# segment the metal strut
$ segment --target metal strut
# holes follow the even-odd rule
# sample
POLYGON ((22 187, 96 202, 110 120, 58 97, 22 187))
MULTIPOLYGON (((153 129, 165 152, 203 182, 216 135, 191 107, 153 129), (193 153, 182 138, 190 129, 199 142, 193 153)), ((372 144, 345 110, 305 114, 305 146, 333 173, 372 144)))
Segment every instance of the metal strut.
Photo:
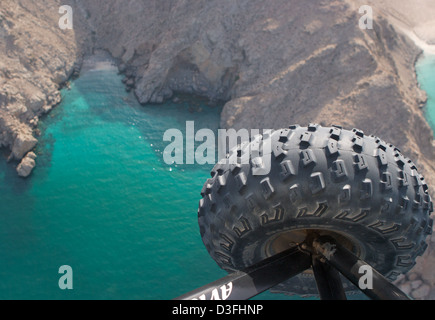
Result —
POLYGON ((317 286, 321 300, 347 300, 343 287, 339 272, 334 268, 330 265, 326 263, 319 257, 313 256, 312 261, 312 267, 317 286))
POLYGON ((237 271, 223 278, 177 298, 176 300, 215 300, 219 299, 224 300, 247 300, 294 276, 295 276, 311 267, 311 257, 297 247, 293 248, 278 254, 242 271, 237 271))
POLYGON ((333 238, 325 236, 314 237, 299 245, 260 262, 253 266, 242 271, 237 271, 223 278, 177 298, 176 300, 247 300, 312 267, 321 300, 347 300, 342 284, 339 272, 349 280, 365 294, 372 299, 381 300, 409 300, 409 297, 400 290, 366 262, 358 258, 354 254, 335 242, 333 238), (362 276, 359 272, 361 266, 371 267, 373 288, 360 288, 359 281, 362 276))
POLYGON ((358 258, 352 253, 338 244, 330 237, 325 236, 317 238, 313 242, 313 248, 326 260, 328 264, 339 271, 358 288, 371 299, 380 300, 410 300, 410 298, 381 274, 366 262, 358 258), (362 275, 359 272, 361 267, 370 267, 372 274, 372 288, 361 288, 359 281, 362 275))

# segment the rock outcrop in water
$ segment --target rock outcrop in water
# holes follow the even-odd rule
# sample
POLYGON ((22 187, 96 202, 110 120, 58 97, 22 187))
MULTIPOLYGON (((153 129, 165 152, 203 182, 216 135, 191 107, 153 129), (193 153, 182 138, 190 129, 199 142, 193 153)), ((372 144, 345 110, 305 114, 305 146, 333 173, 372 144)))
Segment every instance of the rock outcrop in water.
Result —
POLYGON ((0 70, 0 145, 10 148, 18 161, 35 146, 33 132, 37 119, 60 101, 59 88, 74 72, 83 54, 95 48, 107 49, 120 63, 120 69, 126 76, 125 84, 129 90, 134 90, 140 102, 161 102, 171 97, 174 92, 192 93, 227 101, 222 114, 221 126, 239 128, 280 128, 292 123, 318 122, 327 125, 338 123, 346 127, 355 127, 380 136, 398 146, 422 168, 430 185, 434 185, 435 179, 433 136, 420 108, 426 97, 418 88, 413 66, 421 51, 409 39, 399 32, 381 15, 375 15, 373 30, 360 30, 359 25, 359 3, 350 0, 277 1, 266 3, 262 1, 121 1, 117 0, 95 1, 71 0, 61 4, 69 4, 74 10, 74 30, 62 30, 58 27, 60 0, 47 0, 36 3, 29 0, 6 1, 0 10, 0 70))
POLYGON ((17 168, 17 172, 20 177, 28 177, 31 173, 35 166, 36 165, 35 160, 37 156, 34 152, 29 152, 22 160, 18 166, 17 168))
POLYGON ((9 1, 1 12, 2 55, 7 58, 0 67, 4 75, 0 103, 0 142, 12 149, 21 149, 18 145, 29 137, 21 152, 14 152, 14 157, 19 160, 32 145, 30 122, 47 111, 60 100, 58 88, 73 72, 75 63, 88 47, 107 49, 120 63, 120 69, 126 76, 125 82, 128 90, 134 90, 140 102, 161 102, 171 97, 174 92, 192 93, 226 101, 221 120, 221 127, 248 128, 280 128, 292 123, 316 122, 327 125, 338 123, 345 127, 357 127, 371 134, 375 134, 400 147, 402 151, 418 163, 430 185, 435 184, 433 135, 419 108, 425 100, 424 92, 419 90, 414 71, 415 61, 421 52, 410 39, 397 31, 383 15, 375 15, 373 30, 360 30, 359 25, 359 3, 350 0, 276 1, 266 3, 262 1, 123 1, 115 0, 97 1, 66 1, 74 10, 74 30, 60 30, 58 23, 60 1, 48 0, 34 4, 30 0, 9 1))
MULTIPOLYGON (((359 25, 361 0, 314 0, 310 1, 288 0, 262 1, 257 0, 171 1, 79 0, 59 1, 3 0, 0 10, 0 145, 10 149, 14 158, 19 161, 35 146, 34 130, 39 118, 60 101, 59 87, 75 72, 82 56, 94 48, 105 49, 119 60, 120 71, 124 74, 127 88, 134 91, 140 103, 162 102, 177 92, 192 93, 226 101, 221 118, 221 127, 248 128, 280 128, 295 123, 317 122, 325 125, 338 124, 348 128, 357 127, 370 134, 375 134, 396 145, 419 165, 434 195, 435 177, 433 134, 424 118, 421 106, 426 100, 425 94, 418 87, 413 65, 422 51, 392 23, 391 16, 397 20, 398 13, 387 8, 407 1, 367 1, 383 9, 375 11, 374 30, 360 30, 359 25), (58 25, 60 5, 69 4, 74 10, 74 30, 60 30, 58 25)), ((433 39, 421 25, 414 30, 428 39, 433 39)), ((435 7, 428 1, 424 1, 426 12, 435 12, 435 7)))
POLYGON ((11 150, 11 159, 19 161, 30 151, 34 148, 37 142, 35 131, 39 118, 51 110, 61 99, 59 89, 73 74, 77 67, 82 51, 80 44, 84 42, 75 38, 80 33, 69 30, 61 30, 58 25, 60 1, 55 0, 31 1, 6 0, 1 2, 0 11, 0 147, 5 147, 11 150))

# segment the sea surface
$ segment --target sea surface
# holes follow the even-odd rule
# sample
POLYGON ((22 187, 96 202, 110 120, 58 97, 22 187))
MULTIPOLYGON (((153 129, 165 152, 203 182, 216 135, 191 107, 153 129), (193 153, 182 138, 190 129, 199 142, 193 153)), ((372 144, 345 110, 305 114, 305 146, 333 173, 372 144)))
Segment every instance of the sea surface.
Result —
POLYGON ((425 55, 420 59, 416 65, 416 67, 418 78, 421 88, 427 92, 428 98, 427 104, 425 110, 425 115, 433 131, 435 137, 435 55, 425 55))
MULTIPOLYGON (((185 133, 186 121, 194 121, 196 130, 203 128, 218 129, 221 106, 208 106, 206 101, 191 97, 181 97, 177 103, 169 102, 162 105, 140 106, 132 93, 127 93, 115 68, 110 62, 90 59, 85 65, 80 78, 72 82, 70 88, 62 90, 63 100, 39 125, 42 134, 37 149, 37 166, 29 179, 18 178, 15 171, 16 163, 6 163, 7 152, 3 151, 0 161, 0 299, 171 299, 226 275, 209 256, 201 240, 197 220, 197 211, 202 185, 209 176, 212 165, 169 165, 164 162, 162 152, 169 143, 163 140, 164 131, 173 127, 185 133), (59 267, 69 265, 73 273, 73 290, 61 290, 59 286, 59 267)), ((428 56, 418 62, 417 69, 419 81, 429 97, 426 115, 433 128, 435 123, 435 56, 428 56)), ((266 292, 257 299, 290 299, 286 296, 266 292)))
MULTIPOLYGON (((15 171, 16 163, 6 163, 7 153, 3 150, 0 162, 0 299, 172 299, 226 275, 209 256, 202 242, 197 221, 197 211, 202 187, 214 165, 168 165, 163 160, 162 152, 170 142, 163 141, 164 132, 172 127, 185 133, 186 121, 195 121, 195 131, 206 128, 217 131, 221 106, 208 106, 206 101, 191 97, 180 97, 178 103, 170 102, 160 105, 140 106, 132 93, 127 93, 116 68, 110 62, 99 59, 88 60, 79 79, 72 82, 70 88, 62 90, 63 102, 39 123, 42 134, 37 149, 37 166, 28 179, 19 178, 15 171), (59 272, 59 268, 66 265, 72 268, 72 290, 60 290, 59 280, 64 274, 59 272)), ((259 297, 265 299, 287 299, 284 295, 265 293, 259 297)))

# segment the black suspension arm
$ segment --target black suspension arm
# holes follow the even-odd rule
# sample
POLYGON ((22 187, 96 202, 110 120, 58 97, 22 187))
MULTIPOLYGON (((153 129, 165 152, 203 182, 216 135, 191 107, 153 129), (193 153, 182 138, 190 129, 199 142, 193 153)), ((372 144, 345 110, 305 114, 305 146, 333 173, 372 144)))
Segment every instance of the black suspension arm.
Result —
POLYGON ((362 292, 372 299, 377 300, 410 300, 410 298, 393 284, 390 282, 381 274, 373 268, 366 262, 358 258, 352 253, 334 241, 334 239, 324 236, 326 237, 319 237, 313 241, 313 247, 315 251, 322 256, 331 266, 335 268, 349 280, 358 287, 360 287, 359 281, 361 277, 359 271, 361 266, 369 266, 372 271, 373 288, 368 288, 360 289, 362 292))
POLYGON ((176 300, 247 300, 296 275, 310 268, 312 261, 310 256, 296 247, 294 247, 286 251, 264 260, 257 264, 248 268, 243 271, 237 271, 227 276, 205 286, 176 298, 176 300))

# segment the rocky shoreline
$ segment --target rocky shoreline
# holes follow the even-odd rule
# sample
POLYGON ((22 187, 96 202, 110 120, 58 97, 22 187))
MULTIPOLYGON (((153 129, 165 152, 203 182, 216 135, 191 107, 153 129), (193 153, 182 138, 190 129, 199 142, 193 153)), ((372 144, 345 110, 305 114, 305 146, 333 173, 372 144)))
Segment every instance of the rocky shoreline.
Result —
POLYGON ((9 3, 1 12, 2 34, 9 40, 0 45, 0 52, 11 58, 0 67, 7 81, 0 92, 0 145, 11 150, 13 159, 20 162, 35 145, 35 132, 40 116, 47 113, 60 101, 59 88, 71 77, 78 74, 83 56, 97 48, 107 50, 119 63, 119 71, 125 75, 124 82, 128 91, 133 91, 141 103, 160 103, 169 98, 176 92, 198 95, 227 102, 221 115, 221 128, 281 128, 289 124, 317 122, 326 125, 338 123, 346 127, 357 127, 369 133, 373 133, 402 148, 405 153, 418 163, 430 185, 435 184, 435 168, 430 160, 435 156, 432 133, 420 109, 427 97, 419 88, 413 69, 421 50, 392 26, 383 15, 376 16, 374 30, 363 31, 358 28, 358 7, 355 2, 342 0, 333 4, 320 0, 302 6, 290 1, 267 6, 258 0, 247 4, 233 4, 214 2, 199 2, 194 5, 180 1, 168 6, 155 0, 150 6, 133 1, 127 3, 116 0, 86 2, 79 0, 66 1, 75 9, 75 29, 60 31, 57 25, 59 1, 47 0, 39 4, 23 1, 19 7, 9 3), (48 22, 39 30, 31 25, 38 24, 42 13, 48 22), (18 23, 13 15, 24 15, 26 23, 18 23), (145 23, 136 13, 140 11, 149 17, 145 23), (44 52, 44 57, 36 54, 39 48, 44 52), (21 40, 20 34, 28 35, 21 40))
MULTIPOLYGON (((134 92, 140 103, 160 103, 173 97, 175 92, 204 96, 212 100, 226 101, 221 117, 221 128, 265 128, 276 129, 296 123, 305 124, 316 122, 325 125, 339 124, 347 128, 359 128, 370 134, 375 134, 396 145, 415 162, 424 175, 434 196, 435 176, 433 134, 421 110, 427 96, 419 88, 413 66, 422 51, 402 30, 413 22, 403 21, 388 1, 370 1, 375 9, 374 30, 361 30, 358 25, 360 1, 342 0, 335 1, 317 0, 308 1, 278 0, 268 3, 259 0, 241 1, 161 1, 77 0, 7 1, 0 7, 0 56, 4 57, 0 62, 0 146, 11 150, 9 160, 17 162, 19 175, 28 176, 36 162, 32 151, 37 143, 37 125, 40 118, 60 102, 59 89, 71 78, 78 75, 84 56, 98 49, 105 50, 119 62, 119 70, 125 77, 126 89, 134 92), (58 8, 66 3, 74 9, 74 30, 60 30, 58 26, 58 8)), ((434 293, 426 287, 435 288, 435 281, 432 277, 435 252, 429 247, 424 257, 419 259, 414 276, 399 279, 399 284, 413 295, 424 298, 433 297, 434 293)), ((413 25, 420 34, 430 38, 422 25, 413 25)), ((435 8, 427 1, 426 15, 435 14, 435 8)), ((407 1, 394 1, 397 10, 407 1)))
POLYGON ((359 1, 312 1, 299 5, 294 1, 279 1, 266 5, 260 1, 232 3, 213 1, 186 2, 177 1, 170 5, 155 1, 148 5, 132 1, 126 3, 115 0, 108 0, 103 4, 93 0, 82 4, 92 18, 93 31, 97 35, 94 46, 108 51, 118 60, 127 90, 133 91, 141 103, 159 103, 171 98, 175 91, 226 101, 221 117, 221 128, 281 128, 293 123, 305 124, 315 122, 325 125, 339 124, 349 128, 357 127, 370 134, 375 134, 396 145, 401 146, 402 151, 417 163, 430 185, 435 185, 435 166, 431 160, 435 157, 432 132, 421 110, 427 96, 419 88, 414 69, 415 62, 422 52, 381 10, 375 10, 374 30, 359 30, 359 1), (141 12, 149 18, 144 22, 135 12, 141 12))
POLYGON ((76 64, 78 47, 72 33, 59 36, 56 27, 58 18, 51 12, 47 11, 47 6, 58 2, 43 1, 36 3, 29 1, 19 2, 5 1, 0 9, 0 70, 0 147, 11 149, 10 161, 18 161, 20 168, 29 168, 29 161, 24 160, 37 144, 37 125, 41 116, 47 113, 62 100, 58 89, 74 74, 76 64))

